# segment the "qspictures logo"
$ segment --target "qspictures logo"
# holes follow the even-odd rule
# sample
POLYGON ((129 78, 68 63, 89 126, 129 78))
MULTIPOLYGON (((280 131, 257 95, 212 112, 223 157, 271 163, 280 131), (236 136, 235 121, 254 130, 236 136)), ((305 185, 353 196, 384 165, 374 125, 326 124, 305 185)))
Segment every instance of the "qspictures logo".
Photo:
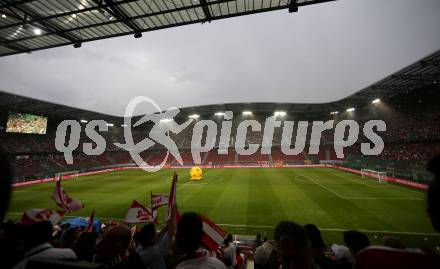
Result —
MULTIPOLYGON (((129 152, 134 162, 145 171, 152 172, 160 170, 165 164, 170 153, 179 164, 183 165, 178 145, 171 137, 169 133, 179 134, 194 122, 191 139, 191 152, 194 164, 200 164, 202 160, 202 154, 211 151, 218 145, 217 153, 221 155, 229 153, 233 123, 233 111, 227 111, 223 113, 223 120, 219 126, 214 120, 196 120, 192 117, 179 125, 174 119, 181 111, 176 108, 169 108, 164 112, 154 100, 144 96, 139 96, 132 99, 127 106, 124 115, 124 132, 125 144, 113 143, 118 147, 129 152), (150 165, 141 157, 141 153, 157 144, 163 145, 167 152, 162 161, 157 165, 150 165), (147 122, 152 122, 152 128, 145 134, 145 138, 138 143, 134 143, 132 128, 137 127, 147 122), (144 115, 133 125, 132 120, 136 108, 143 104, 152 105, 158 112, 144 115), (217 141, 218 127, 220 127, 220 134, 219 141, 217 141), (204 144, 201 140, 206 132, 204 144)), ((281 143, 281 151, 286 155, 298 155, 305 151, 308 130, 311 125, 310 140, 308 150, 308 154, 318 154, 321 142, 322 132, 334 129, 333 140, 333 146, 338 158, 344 158, 344 149, 353 145, 358 141, 360 132, 362 127, 362 132, 367 141, 361 143, 361 153, 365 155, 380 155, 384 148, 384 141, 377 133, 386 131, 386 123, 381 120, 372 120, 365 122, 361 127, 355 120, 342 120, 335 125, 335 120, 321 121, 279 121, 276 116, 266 117, 264 124, 256 120, 243 120, 238 123, 233 147, 238 155, 253 155, 260 149, 262 154, 271 154, 275 128, 282 128, 281 143), (262 144, 246 143, 249 128, 254 132, 263 132, 262 144), (296 136, 292 146, 292 140, 295 124, 297 125, 296 136)), ((82 128, 80 123, 75 120, 64 120, 57 127, 55 142, 56 149, 63 153, 67 164, 73 164, 73 153, 79 146, 82 128)), ((107 144, 104 138, 99 132, 107 132, 109 124, 103 120, 92 120, 85 125, 85 134, 96 144, 94 148, 92 143, 82 143, 82 149, 85 154, 90 156, 104 154, 107 144)))

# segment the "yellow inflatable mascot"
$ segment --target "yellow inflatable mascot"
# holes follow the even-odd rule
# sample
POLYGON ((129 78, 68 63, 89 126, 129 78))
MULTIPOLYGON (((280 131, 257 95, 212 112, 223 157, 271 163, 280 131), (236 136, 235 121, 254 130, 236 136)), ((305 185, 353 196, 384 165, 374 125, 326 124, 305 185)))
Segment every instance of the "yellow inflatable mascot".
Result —
POLYGON ((190 179, 193 180, 201 180, 203 176, 203 173, 201 168, 195 166, 190 169, 190 179))

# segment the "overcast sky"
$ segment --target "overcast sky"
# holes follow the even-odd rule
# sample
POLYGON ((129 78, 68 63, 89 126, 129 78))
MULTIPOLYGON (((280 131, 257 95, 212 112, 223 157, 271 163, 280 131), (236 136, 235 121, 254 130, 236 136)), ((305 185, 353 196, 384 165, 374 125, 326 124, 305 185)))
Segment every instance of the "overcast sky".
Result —
POLYGON ((133 97, 143 95, 152 98, 164 109, 171 106, 182 107, 209 104, 247 102, 273 102, 316 103, 338 100, 358 91, 371 84, 435 51, 440 49, 440 0, 338 0, 340 1, 302 7, 297 13, 290 14, 285 10, 241 17, 145 33, 140 40, 129 36, 86 43, 78 50, 71 46, 0 58, 0 90, 53 102, 114 115, 122 115, 129 100, 133 97))

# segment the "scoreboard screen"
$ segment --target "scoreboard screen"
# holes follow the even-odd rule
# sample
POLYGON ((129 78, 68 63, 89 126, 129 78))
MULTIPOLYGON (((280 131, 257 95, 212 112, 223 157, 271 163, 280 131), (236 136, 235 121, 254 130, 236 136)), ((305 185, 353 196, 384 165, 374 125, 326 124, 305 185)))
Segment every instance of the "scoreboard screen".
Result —
POLYGON ((13 133, 39 134, 46 134, 47 122, 47 118, 45 117, 30 114, 14 113, 9 113, 6 129, 6 132, 13 133))

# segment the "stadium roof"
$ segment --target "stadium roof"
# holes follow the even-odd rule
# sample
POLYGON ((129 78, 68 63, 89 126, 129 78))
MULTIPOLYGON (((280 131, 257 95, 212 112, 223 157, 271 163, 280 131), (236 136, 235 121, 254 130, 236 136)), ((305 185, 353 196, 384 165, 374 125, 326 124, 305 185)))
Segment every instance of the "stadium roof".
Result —
POLYGON ((84 42, 132 34, 138 37, 144 32, 197 23, 203 23, 226 18, 283 9, 287 9, 291 12, 295 12, 302 6, 332 1, 335 0, 79 0, 67 0, 63 1, 53 0, 10 0, 0 2, 0 57, 20 53, 29 53, 33 51, 68 45, 79 47, 84 42))
MULTIPOLYGON (((344 111, 350 107, 362 107, 368 104, 373 100, 377 98, 384 100, 419 89, 429 86, 440 86, 440 50, 432 54, 354 94, 336 102, 313 104, 273 103, 250 103, 220 104, 190 107, 182 108, 180 116, 185 116, 193 114, 212 114, 221 111, 236 111, 251 110, 255 112, 272 112, 278 110, 294 113, 314 113, 318 114, 322 113, 327 114, 333 111, 344 111)), ((0 93, 0 111, 12 111, 42 115, 55 118, 82 119, 90 120, 95 119, 102 119, 112 123, 119 124, 123 124, 123 118, 69 107, 5 93, 0 93)))

